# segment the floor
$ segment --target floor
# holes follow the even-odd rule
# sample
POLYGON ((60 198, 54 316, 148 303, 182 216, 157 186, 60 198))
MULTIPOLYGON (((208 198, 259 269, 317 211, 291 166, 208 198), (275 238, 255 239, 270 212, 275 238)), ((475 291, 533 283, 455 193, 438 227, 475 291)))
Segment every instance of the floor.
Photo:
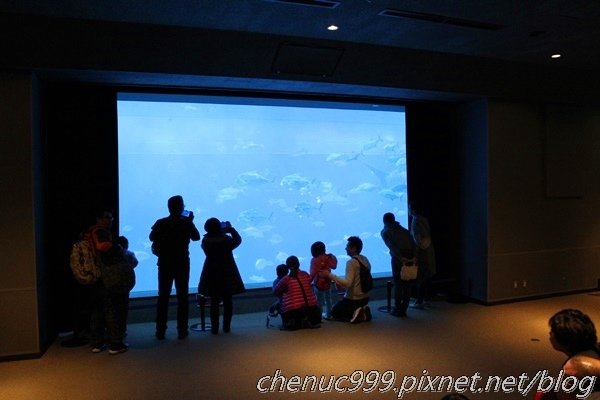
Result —
POLYGON ((363 398, 442 399, 448 388, 437 385, 443 380, 456 384, 461 376, 467 384, 462 386, 470 399, 532 399, 533 390, 522 396, 531 378, 547 369, 549 376, 556 377, 565 356, 553 350, 548 341, 547 319, 562 308, 579 308, 596 322, 600 321, 600 293, 595 292, 485 307, 474 303, 454 304, 441 300, 433 302, 427 310, 410 309, 408 319, 398 318, 377 310, 384 302, 372 302, 373 321, 354 325, 326 320, 320 329, 287 332, 278 330, 279 318, 273 321, 277 326, 266 327, 266 313, 235 315, 231 333, 215 335, 205 332, 193 332, 186 340, 178 340, 173 326, 164 341, 154 339, 154 326, 150 323, 131 324, 128 328, 129 352, 117 355, 91 354, 89 347, 69 348, 60 347, 60 337, 40 359, 0 363, 0 399, 28 399, 277 399, 291 397, 302 399, 342 398, 348 395, 363 398), (512 393, 484 389, 489 376, 499 376, 512 393), (521 389, 510 383, 510 376, 522 380, 521 389), (406 388, 415 381, 414 391, 401 391, 402 385, 406 388), (432 392, 431 382, 438 391, 432 392), (337 381, 337 387, 327 385, 337 381), (309 385, 316 382, 313 391, 309 385))

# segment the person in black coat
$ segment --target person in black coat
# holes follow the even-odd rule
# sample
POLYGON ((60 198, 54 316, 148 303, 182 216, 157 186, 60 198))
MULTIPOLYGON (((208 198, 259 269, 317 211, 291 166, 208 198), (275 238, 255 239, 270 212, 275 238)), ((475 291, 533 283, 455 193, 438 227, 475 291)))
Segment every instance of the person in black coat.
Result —
POLYGON ((210 311, 212 333, 217 335, 219 328, 219 303, 223 301, 223 331, 227 333, 230 329, 233 310, 232 295, 244 292, 245 288, 233 256, 233 250, 239 246, 242 240, 238 232, 227 222, 222 223, 215 217, 208 219, 204 226, 206 233, 203 238, 201 245, 206 257, 200 279, 198 293, 205 296, 210 297, 211 306, 210 311))
POLYGON ((167 328, 169 298, 171 293, 174 281, 177 295, 177 327, 179 339, 184 339, 188 336, 189 296, 189 279, 190 269, 189 246, 190 241, 200 241, 200 234, 193 222, 194 218, 193 212, 184 210, 185 206, 182 196, 177 195, 169 198, 168 203, 169 216, 156 221, 151 230, 149 238, 152 243, 152 251, 158 258, 158 295, 156 319, 156 338, 164 341, 167 328))

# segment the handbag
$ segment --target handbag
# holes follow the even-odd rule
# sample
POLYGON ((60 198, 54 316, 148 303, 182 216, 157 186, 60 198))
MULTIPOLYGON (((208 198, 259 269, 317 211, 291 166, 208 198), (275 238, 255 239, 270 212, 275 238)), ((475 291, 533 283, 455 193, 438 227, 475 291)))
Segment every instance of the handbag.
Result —
POLYGON ((404 281, 416 280, 418 273, 418 266, 415 259, 402 259, 402 266, 400 270, 400 279, 404 281))

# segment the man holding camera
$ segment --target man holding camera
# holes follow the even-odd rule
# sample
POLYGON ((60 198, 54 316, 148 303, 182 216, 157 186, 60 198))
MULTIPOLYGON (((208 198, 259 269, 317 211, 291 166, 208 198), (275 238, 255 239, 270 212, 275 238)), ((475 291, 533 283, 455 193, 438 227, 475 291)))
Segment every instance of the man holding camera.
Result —
POLYGON ((182 196, 177 195, 169 198, 168 203, 169 216, 156 221, 151 230, 149 238, 153 243, 152 248, 153 253, 158 256, 158 296, 156 322, 156 337, 160 340, 165 339, 165 333, 167 328, 168 310, 169 299, 174 281, 177 297, 177 321, 178 339, 185 339, 188 335, 188 325, 189 305, 188 301, 190 268, 189 249, 190 240, 195 241, 200 241, 200 234, 193 222, 194 217, 193 212, 184 210, 184 202, 182 196))

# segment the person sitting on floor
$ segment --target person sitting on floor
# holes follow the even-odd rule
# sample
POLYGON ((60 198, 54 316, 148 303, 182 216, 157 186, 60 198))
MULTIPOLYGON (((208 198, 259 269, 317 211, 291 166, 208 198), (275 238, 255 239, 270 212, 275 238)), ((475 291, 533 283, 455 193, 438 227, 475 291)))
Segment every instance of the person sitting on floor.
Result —
MULTIPOLYGON (((276 267, 276 272, 277 278, 273 281, 272 288, 274 289, 284 276, 285 276, 289 273, 289 269, 286 264, 281 264, 276 267)), ((270 306, 269 311, 269 316, 274 317, 281 314, 281 308, 282 296, 277 296, 276 301, 270 306)))
POLYGON ((346 264, 345 277, 338 276, 328 271, 320 271, 321 276, 332 280, 337 284, 347 288, 344 297, 333 306, 331 314, 333 319, 355 323, 363 321, 371 321, 372 315, 368 305, 369 299, 369 294, 362 291, 360 279, 360 270, 361 264, 370 270, 371 266, 369 260, 361 253, 363 246, 362 240, 356 236, 352 236, 347 239, 346 253, 350 258, 346 264))
POLYGON ((282 297, 281 311, 282 323, 282 329, 287 330, 296 330, 304 327, 309 328, 315 328, 320 326, 321 320, 321 314, 318 306, 316 297, 311 288, 311 280, 310 276, 307 272, 300 270, 300 266, 299 259, 295 256, 291 256, 287 258, 286 263, 289 269, 289 274, 282 278, 273 290, 274 295, 282 297))

